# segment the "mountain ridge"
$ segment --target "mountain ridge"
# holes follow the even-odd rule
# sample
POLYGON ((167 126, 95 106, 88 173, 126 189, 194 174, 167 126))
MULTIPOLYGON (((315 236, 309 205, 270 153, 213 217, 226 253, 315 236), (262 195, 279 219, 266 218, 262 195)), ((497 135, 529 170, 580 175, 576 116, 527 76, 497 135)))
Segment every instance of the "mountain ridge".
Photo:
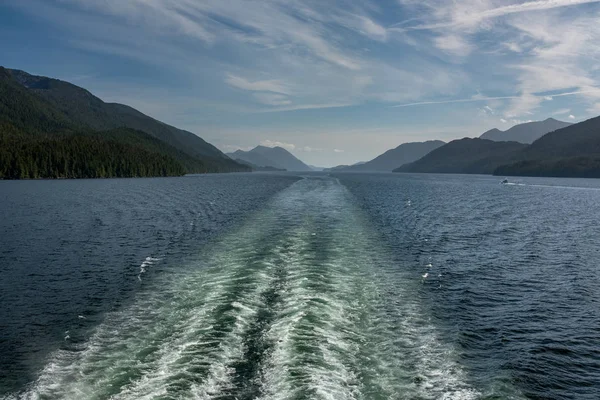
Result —
POLYGON ((438 140, 430 140, 423 142, 410 142, 401 144, 395 148, 388 150, 371 160, 367 162, 346 167, 341 171, 375 171, 390 172, 399 167, 405 164, 416 161, 433 150, 445 144, 445 142, 438 140))
POLYGON ((232 153, 226 154, 230 157, 240 159, 261 167, 271 167, 291 171, 301 172, 312 171, 312 168, 307 165, 287 150, 279 146, 271 147, 259 145, 249 151, 238 150, 232 153))
POLYGON ((600 117, 596 117, 549 133, 537 140, 517 155, 515 162, 500 166, 493 173, 498 175, 577 177, 600 178, 600 117))
MULTIPOLYGON (((417 161, 397 168, 394 172, 489 174, 511 176, 599 177, 600 177, 600 116, 575 124, 569 124, 564 127, 547 133, 530 144, 474 138, 465 138, 453 141, 433 151, 417 161)), ((556 120, 546 119, 551 122, 556 120)))
MULTIPOLYGON (((195 172, 214 172, 247 171, 248 167, 231 160, 213 146, 208 144, 198 137, 192 139, 196 147, 196 152, 186 151, 185 146, 174 146, 160 139, 160 135, 150 129, 150 133, 122 121, 118 123, 110 120, 111 105, 94 96, 87 90, 66 82, 50 78, 31 75, 23 71, 0 68, 0 137, 2 152, 0 178, 18 179, 27 178, 79 178, 145 176, 169 176, 195 172), (94 129, 82 115, 83 110, 92 115, 99 113, 105 115, 109 123, 101 129, 94 129), (198 156, 203 151, 211 156, 198 156), (87 152, 85 158, 82 152, 87 152)), ((143 124, 169 130, 175 139, 182 136, 182 131, 147 116, 128 106, 118 105, 121 109, 134 116, 143 124)), ((96 117, 95 122, 101 122, 102 118, 96 117)))
POLYGON ((76 124, 98 131, 102 131, 124 127, 144 132, 193 157, 209 159, 207 163, 221 164, 224 169, 238 170, 239 165, 231 164, 231 160, 213 145, 193 133, 179 129, 146 115, 130 106, 118 103, 106 103, 86 89, 62 80, 29 74, 25 71, 14 69, 7 69, 10 75, 19 83, 60 111, 76 124))
POLYGON ((520 150, 524 149, 528 145, 516 142, 497 142, 486 139, 474 138, 464 138, 452 141, 432 151, 420 159, 412 163, 406 164, 394 170, 393 172, 443 173, 492 174, 497 167, 511 161, 513 156, 520 150))
POLYGON ((480 139, 485 139, 495 141, 515 141, 521 143, 530 144, 541 137, 550 132, 570 126, 571 123, 560 121, 553 118, 548 118, 542 121, 533 121, 515 125, 505 131, 494 128, 486 132, 479 136, 480 139))

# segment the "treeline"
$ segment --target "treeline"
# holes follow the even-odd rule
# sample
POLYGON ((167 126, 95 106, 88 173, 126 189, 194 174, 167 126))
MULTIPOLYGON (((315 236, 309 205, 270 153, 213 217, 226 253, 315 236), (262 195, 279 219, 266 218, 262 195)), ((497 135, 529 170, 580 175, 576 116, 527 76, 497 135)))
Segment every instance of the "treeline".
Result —
POLYGON ((4 179, 79 178, 143 177, 154 176, 180 176, 186 173, 181 164, 169 156, 155 153, 113 140, 107 140, 97 135, 92 135, 79 133, 68 135, 60 134, 39 136, 23 135, 9 137, 5 135, 0 135, 0 177, 4 179))

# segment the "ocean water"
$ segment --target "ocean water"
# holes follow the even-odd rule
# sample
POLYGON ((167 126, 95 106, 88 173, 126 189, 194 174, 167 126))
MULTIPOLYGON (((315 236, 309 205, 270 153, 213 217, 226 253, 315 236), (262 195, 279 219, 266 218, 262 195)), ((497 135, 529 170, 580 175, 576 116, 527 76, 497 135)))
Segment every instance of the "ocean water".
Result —
POLYGON ((501 186, 496 177, 384 174, 288 174, 237 174, 176 178, 72 181, 0 182, 0 399, 600 399, 600 180, 523 179, 501 186))

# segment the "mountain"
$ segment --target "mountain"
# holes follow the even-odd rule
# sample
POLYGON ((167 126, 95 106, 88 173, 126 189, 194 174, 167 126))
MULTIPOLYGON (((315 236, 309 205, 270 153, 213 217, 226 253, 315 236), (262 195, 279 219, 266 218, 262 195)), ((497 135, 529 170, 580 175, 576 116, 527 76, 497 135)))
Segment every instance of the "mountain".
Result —
POLYGON ((367 163, 363 161, 350 165, 344 164, 345 165, 340 165, 328 168, 324 168, 323 171, 328 172, 337 172, 342 171, 349 167, 361 165, 367 163))
POLYGON ((444 145, 445 142, 437 140, 431 140, 433 141, 405 143, 400 145, 394 149, 389 150, 370 161, 360 164, 351 166, 341 169, 343 171, 385 171, 389 172, 405 164, 416 161, 432 151, 444 145))
POLYGON ((289 171, 312 171, 312 169, 285 149, 281 147, 272 147, 258 146, 251 151, 259 154, 271 160, 275 163, 274 167, 285 169, 289 171))
POLYGON ((394 170, 394 172, 446 173, 466 173, 489 174, 493 173, 498 166, 506 164, 512 161, 517 153, 528 147, 524 144, 515 142, 495 142, 487 139, 471 138, 466 138, 452 141, 432 151, 417 161, 404 165, 394 170))
POLYGON ((228 156, 235 160, 239 160, 249 165, 253 165, 259 167, 271 167, 281 169, 280 167, 276 167, 274 161, 256 152, 249 151, 238 150, 232 153, 227 153, 228 156))
POLYGON ((106 103, 86 90, 70 83, 55 79, 39 76, 35 76, 19 70, 11 70, 0 67, 0 74, 5 92, 0 100, 6 108, 11 100, 8 96, 17 96, 14 102, 27 104, 27 110, 21 107, 21 117, 11 120, 11 116, 3 113, 3 117, 30 133, 41 133, 96 132, 109 131, 120 128, 126 128, 149 135, 162 143, 184 168, 189 173, 247 171, 248 167, 235 162, 213 146, 194 134, 171 126, 145 115, 129 106, 113 103, 106 103), (22 115, 27 115, 27 127, 23 126, 22 115))
POLYGON ((287 170, 285 170, 270 166, 259 166, 250 162, 242 160, 243 159, 236 158, 235 161, 241 164, 247 165, 248 166, 254 171, 269 171, 273 172, 277 171, 282 172, 287 170))
POLYGON ((600 117, 596 117, 547 134, 542 137, 517 154, 517 161, 499 167, 493 172, 498 175, 518 175, 541 176, 574 177, 600 177, 600 117))
POLYGON ((0 179, 45 178, 83 178, 149 176, 178 176, 186 173, 185 165, 201 168, 206 168, 201 160, 192 157, 143 132, 127 128, 118 128, 107 131, 97 132, 74 122, 63 112, 16 81, 8 70, 0 67, 0 179))
POLYGON ((544 135, 550 132, 570 126, 572 124, 556 120, 552 118, 548 118, 547 120, 532 122, 516 125, 505 131, 494 129, 487 131, 480 136, 481 139, 486 139, 494 141, 513 141, 521 143, 530 144, 544 135))
POLYGON ((238 159, 263 167, 272 167, 289 171, 312 171, 312 169, 289 152, 283 148, 279 147, 274 147, 258 146, 249 151, 245 151, 239 150, 233 153, 227 154, 234 159, 238 159))

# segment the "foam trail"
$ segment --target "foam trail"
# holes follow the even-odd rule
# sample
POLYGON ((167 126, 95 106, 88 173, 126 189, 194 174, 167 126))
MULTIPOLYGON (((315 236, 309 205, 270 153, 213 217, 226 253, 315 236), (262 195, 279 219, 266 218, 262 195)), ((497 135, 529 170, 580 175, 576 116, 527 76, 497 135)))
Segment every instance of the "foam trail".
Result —
POLYGON ((302 180, 280 193, 269 205, 238 229, 173 273, 154 276, 132 305, 108 316, 86 343, 77 348, 66 348, 55 354, 35 383, 21 399, 151 399, 155 398, 242 399, 386 399, 390 398, 451 399, 475 399, 481 394, 471 386, 453 345, 444 340, 428 317, 428 311, 419 301, 418 291, 423 279, 392 263, 390 258, 377 242, 377 237, 345 188, 332 178, 302 180))

